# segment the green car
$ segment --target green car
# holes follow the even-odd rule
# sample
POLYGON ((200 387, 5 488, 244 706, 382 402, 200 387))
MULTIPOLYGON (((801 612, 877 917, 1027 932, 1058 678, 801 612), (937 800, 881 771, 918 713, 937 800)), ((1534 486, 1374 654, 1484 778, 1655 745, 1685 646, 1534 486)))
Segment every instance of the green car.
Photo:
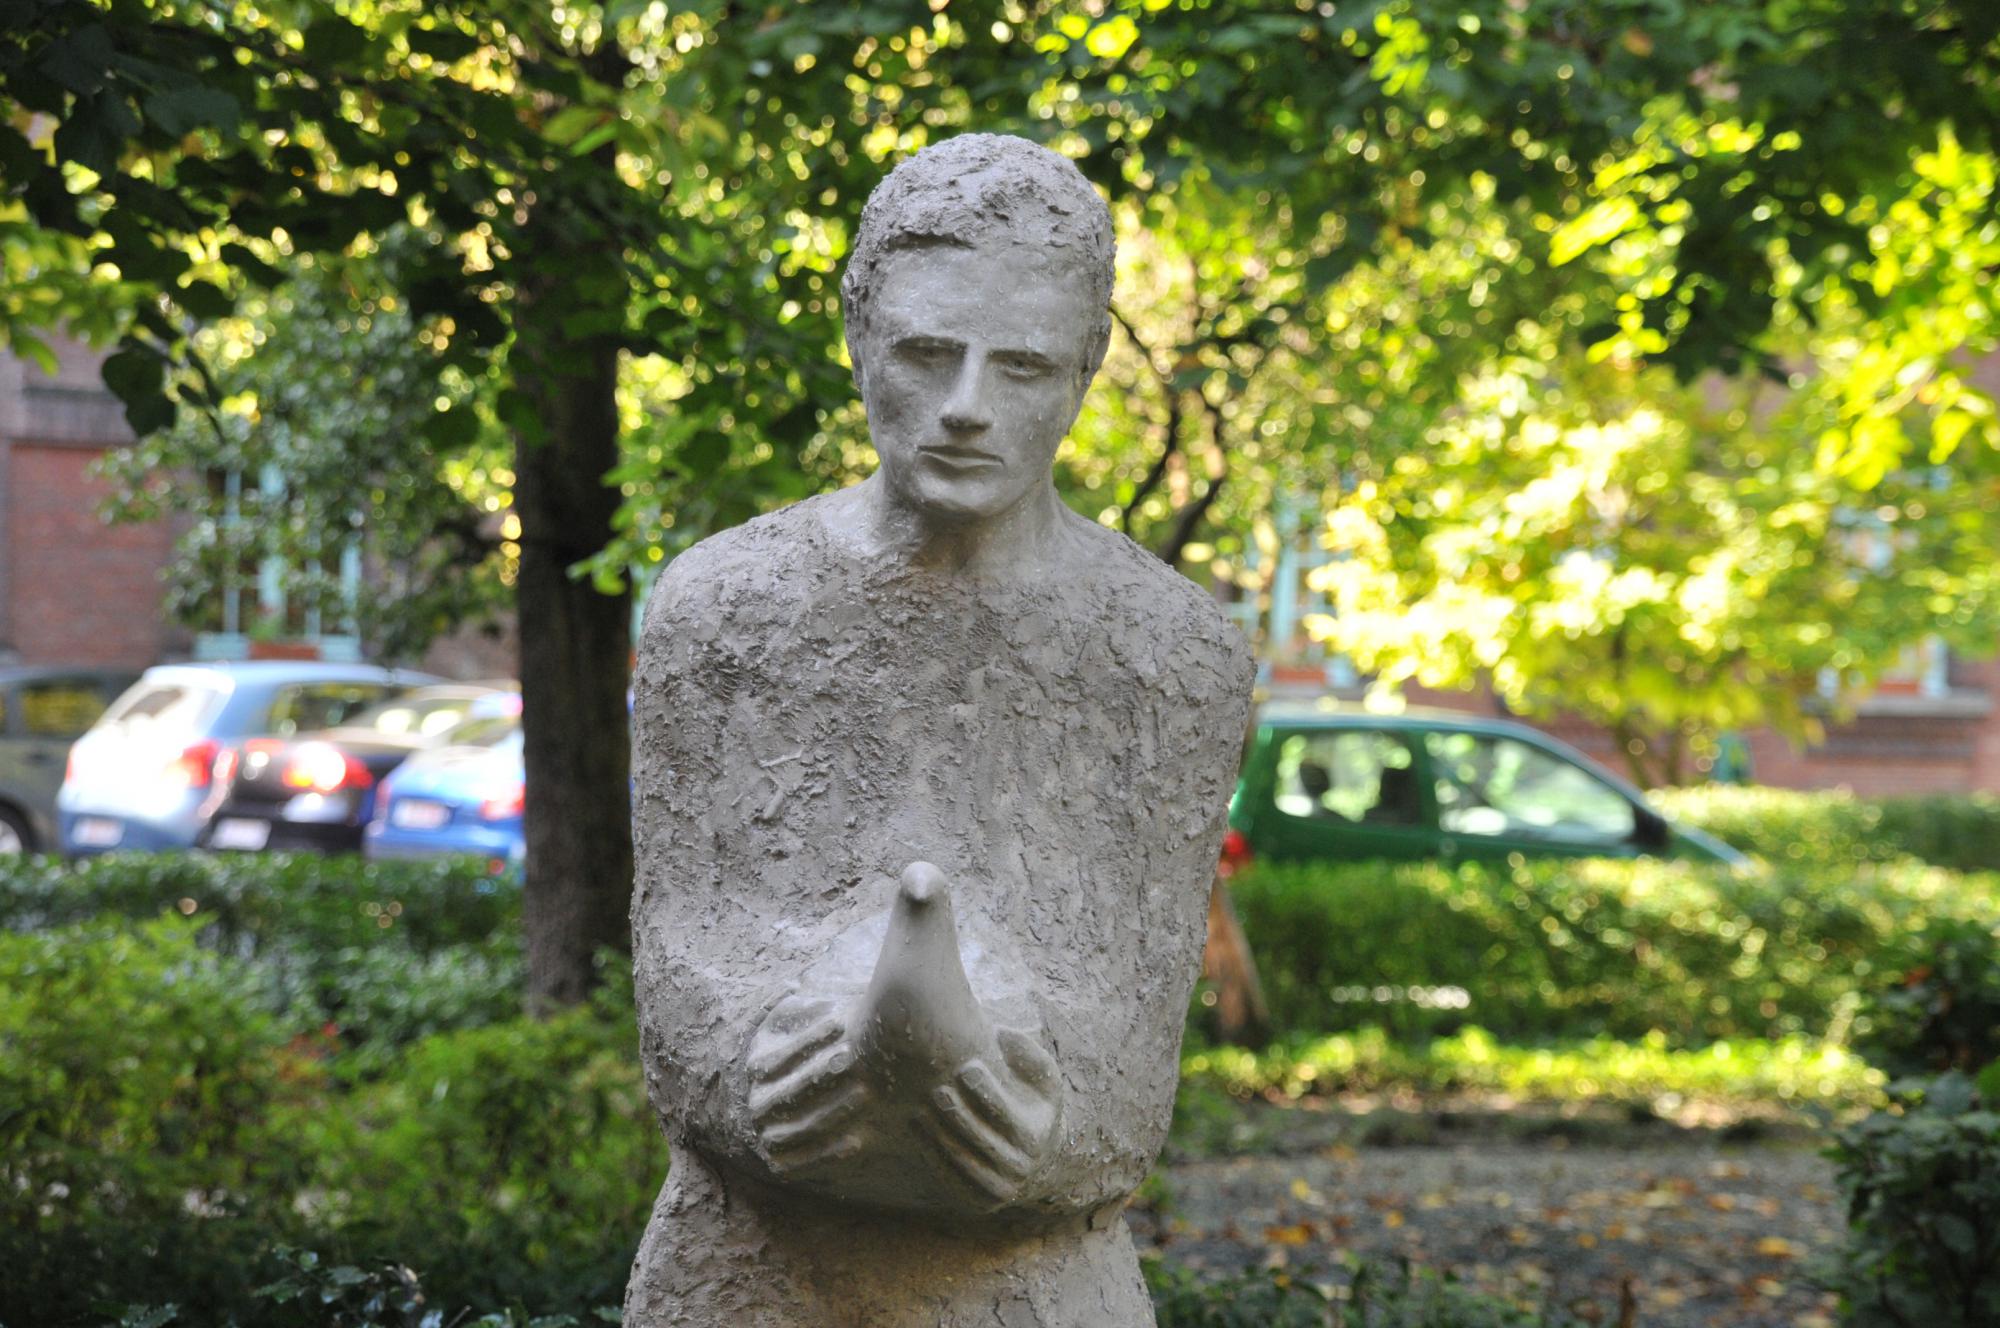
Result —
POLYGON ((1749 859, 1710 834, 1673 825, 1647 804, 1641 792, 1572 748, 1522 724, 1439 711, 1374 714, 1354 706, 1267 704, 1261 711, 1230 809, 1224 864, 1232 869, 1249 860, 1503 860, 1516 853, 1532 857, 1673 857, 1740 865, 1749 859))

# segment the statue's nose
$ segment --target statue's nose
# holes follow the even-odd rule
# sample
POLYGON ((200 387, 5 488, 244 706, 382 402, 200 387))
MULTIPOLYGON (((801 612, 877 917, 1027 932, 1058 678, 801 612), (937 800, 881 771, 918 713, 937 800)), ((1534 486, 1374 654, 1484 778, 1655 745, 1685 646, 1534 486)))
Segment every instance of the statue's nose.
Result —
POLYGON ((952 391, 941 412, 940 422, 947 430, 957 433, 980 432, 992 426, 992 414, 983 389, 984 377, 984 357, 975 351, 965 355, 952 391))

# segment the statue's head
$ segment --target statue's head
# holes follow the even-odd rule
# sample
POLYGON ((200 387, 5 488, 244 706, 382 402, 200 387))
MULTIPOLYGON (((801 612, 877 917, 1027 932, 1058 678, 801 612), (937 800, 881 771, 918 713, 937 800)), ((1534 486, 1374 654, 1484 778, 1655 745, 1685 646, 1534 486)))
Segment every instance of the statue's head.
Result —
POLYGON ((847 343, 885 479, 896 498, 933 516, 977 520, 999 516, 1050 480, 1051 463, 1104 356, 1109 337, 1114 244, 1108 208, 1069 160, 1021 138, 976 134, 946 140, 901 163, 868 199, 842 284, 847 343))

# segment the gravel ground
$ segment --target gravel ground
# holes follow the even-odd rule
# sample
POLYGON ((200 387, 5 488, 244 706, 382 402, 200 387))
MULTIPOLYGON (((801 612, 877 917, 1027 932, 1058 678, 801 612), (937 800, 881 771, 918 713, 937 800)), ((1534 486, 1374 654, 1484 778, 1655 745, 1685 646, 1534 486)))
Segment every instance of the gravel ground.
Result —
POLYGON ((1809 1283, 1809 1266, 1837 1251, 1843 1218, 1828 1162, 1797 1143, 1723 1144, 1711 1136, 1667 1137, 1640 1130, 1624 1145, 1588 1140, 1451 1139, 1420 1147, 1322 1143, 1308 1151, 1246 1157, 1170 1160, 1131 1218, 1139 1243, 1180 1264, 1220 1273, 1279 1265, 1304 1278, 1338 1263, 1343 1251, 1373 1258, 1403 1256, 1525 1303, 1562 1305, 1589 1321, 1630 1328, 1832 1328, 1834 1301, 1809 1283))

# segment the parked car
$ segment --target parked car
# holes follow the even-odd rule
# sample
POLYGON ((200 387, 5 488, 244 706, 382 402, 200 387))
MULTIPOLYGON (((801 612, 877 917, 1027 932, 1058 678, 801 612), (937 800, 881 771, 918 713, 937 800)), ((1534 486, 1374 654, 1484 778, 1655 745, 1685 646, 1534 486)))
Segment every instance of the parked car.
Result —
POLYGON ((223 751, 214 768, 220 801, 197 840, 199 846, 223 850, 360 852, 363 828, 373 815, 380 781, 414 752, 448 743, 458 729, 479 719, 519 712, 519 695, 513 683, 458 683, 420 687, 377 703, 331 728, 281 737, 254 737, 223 751))
POLYGON ((218 804, 214 767, 224 750, 253 735, 288 736, 334 726, 380 700, 437 680, 434 676, 367 665, 285 661, 159 665, 147 670, 71 748, 67 773, 57 799, 61 848, 67 854, 84 855, 115 849, 164 849, 192 847, 218 804))
POLYGON ((57 843, 56 796, 62 783, 68 748, 138 676, 136 670, 49 666, 0 667, 0 854, 52 851, 57 843))
POLYGON ((1503 860, 1509 857, 1662 856, 1742 864, 1748 859, 1725 843, 1699 830, 1673 825, 1648 805, 1641 791, 1570 747, 1520 723, 1433 710, 1378 715, 1349 705, 1271 704, 1261 710, 1232 802, 1224 853, 1226 869, 1255 858, 1277 861, 1386 859, 1503 860))
POLYGON ((402 858, 454 854, 479 854, 488 858, 496 872, 518 869, 524 855, 523 818, 525 783, 518 704, 512 714, 470 722, 453 734, 450 745, 425 750, 410 757, 382 783, 373 818, 363 834, 364 853, 371 858, 402 858))

